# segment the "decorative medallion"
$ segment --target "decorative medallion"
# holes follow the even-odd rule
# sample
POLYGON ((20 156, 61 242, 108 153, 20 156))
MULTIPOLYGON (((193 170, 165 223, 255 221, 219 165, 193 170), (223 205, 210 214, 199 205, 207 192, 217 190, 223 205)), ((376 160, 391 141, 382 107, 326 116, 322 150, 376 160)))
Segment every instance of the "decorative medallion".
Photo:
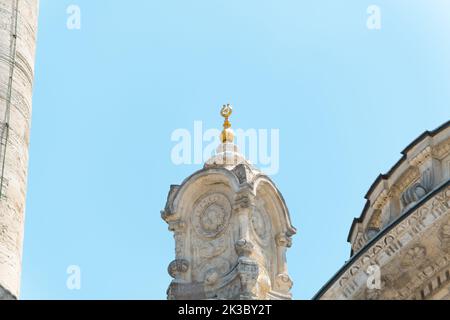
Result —
POLYGON ((205 196, 199 199, 195 205, 192 220, 194 228, 197 234, 203 237, 210 238, 215 238, 227 228, 231 215, 231 203, 225 195, 218 193, 213 193, 205 196))

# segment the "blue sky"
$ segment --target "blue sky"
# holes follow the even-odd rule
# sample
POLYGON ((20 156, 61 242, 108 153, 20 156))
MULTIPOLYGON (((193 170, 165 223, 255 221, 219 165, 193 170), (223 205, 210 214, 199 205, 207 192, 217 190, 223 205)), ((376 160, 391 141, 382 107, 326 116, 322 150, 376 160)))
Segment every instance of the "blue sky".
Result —
POLYGON ((220 128, 219 106, 230 101, 234 105, 233 126, 239 128, 280 129, 280 171, 272 177, 283 193, 298 231, 288 255, 289 270, 294 282, 294 299, 310 299, 349 257, 350 248, 345 239, 354 216, 359 216, 364 204, 363 196, 379 173, 385 172, 399 159, 401 150, 426 129, 433 129, 449 119, 450 85, 450 2, 443 0, 265 1, 195 1, 41 0, 34 94, 21 299, 164 299, 170 279, 165 269, 174 256, 174 242, 160 216, 170 184, 178 184, 201 165, 174 165, 171 160, 171 132, 182 127, 192 131, 196 120, 202 121, 205 128, 220 128), (66 8, 73 3, 81 8, 81 30, 68 30, 66 8), (366 26, 368 6, 373 4, 381 8, 381 30, 369 30, 366 26), (66 268, 77 264, 81 269, 81 290, 68 290, 66 268))

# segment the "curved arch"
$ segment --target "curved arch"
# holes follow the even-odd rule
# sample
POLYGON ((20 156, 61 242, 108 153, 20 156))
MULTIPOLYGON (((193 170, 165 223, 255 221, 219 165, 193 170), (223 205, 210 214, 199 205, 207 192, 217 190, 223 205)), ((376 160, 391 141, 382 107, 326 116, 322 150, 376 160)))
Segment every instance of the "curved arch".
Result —
POLYGON ((233 191, 237 192, 239 189, 239 182, 237 177, 233 173, 228 170, 224 168, 210 168, 206 169, 203 169, 196 172, 184 180, 177 191, 169 208, 171 212, 176 212, 177 206, 180 200, 184 198, 185 194, 194 184, 198 184, 205 179, 210 180, 214 180, 217 182, 221 181, 230 187, 233 191))
POLYGON ((260 191, 264 192, 268 195, 272 202, 272 205, 276 208, 278 208, 277 212, 282 212, 283 216, 282 217, 278 216, 278 221, 277 222, 281 229, 285 229, 288 236, 295 235, 297 231, 295 227, 293 227, 290 216, 289 210, 283 197, 281 193, 270 178, 264 175, 260 175, 255 178, 253 189, 253 193, 258 195, 260 191))

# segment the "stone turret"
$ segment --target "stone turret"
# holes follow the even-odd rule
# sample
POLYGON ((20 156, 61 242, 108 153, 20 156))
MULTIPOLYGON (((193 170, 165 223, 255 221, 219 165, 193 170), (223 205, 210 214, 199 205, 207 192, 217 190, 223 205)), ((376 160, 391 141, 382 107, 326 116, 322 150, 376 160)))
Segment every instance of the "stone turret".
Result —
POLYGON ((27 178, 29 134, 31 115, 32 89, 34 70, 34 63, 38 9, 38 0, 0 0, 0 283, 0 299, 14 299, 19 297, 24 220, 25 198, 27 178))
POLYGON ((175 259, 168 267, 169 274, 174 278, 168 289, 168 299, 291 299, 290 290, 293 284, 287 272, 286 251, 291 245, 291 237, 297 232, 291 224, 288 209, 282 196, 270 178, 251 165, 239 152, 237 147, 233 142, 234 136, 229 120, 232 110, 231 105, 223 106, 221 114, 225 118, 224 129, 221 135, 222 144, 218 146, 216 155, 207 161, 203 169, 193 174, 180 185, 171 187, 166 206, 162 213, 162 218, 167 222, 175 237, 175 259))

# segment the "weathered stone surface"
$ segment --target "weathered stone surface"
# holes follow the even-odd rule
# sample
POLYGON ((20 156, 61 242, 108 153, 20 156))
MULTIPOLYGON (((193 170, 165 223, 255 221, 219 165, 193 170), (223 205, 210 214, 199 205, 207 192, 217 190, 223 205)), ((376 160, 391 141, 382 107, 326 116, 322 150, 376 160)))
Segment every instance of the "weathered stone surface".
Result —
POLYGON ((197 172, 183 182, 181 186, 172 186, 162 217, 169 225, 169 230, 174 231, 176 259, 169 266, 169 274, 174 278, 168 290, 168 299, 290 299, 292 283, 287 272, 285 252, 291 244, 291 237, 297 231, 291 224, 288 210, 281 195, 271 180, 253 167, 239 154, 235 145, 228 143, 219 146, 216 156, 207 161, 204 169, 197 172))
POLYGON ((33 77, 38 7, 38 0, 0 0, 0 141, 0 174, 2 174, 2 181, 0 203, 0 288, 0 295, 19 297, 21 266, 26 186, 27 182, 28 152, 33 77))
POLYGON ((368 203, 361 217, 354 222, 349 238, 352 245, 352 258, 338 273, 317 295, 318 299, 450 299, 450 122, 448 122, 436 130, 425 133, 404 151, 404 157, 387 175, 383 175, 374 184, 367 195, 368 203), (375 278, 379 278, 378 285, 371 281, 375 278), (373 274, 373 270, 380 271, 373 274))

